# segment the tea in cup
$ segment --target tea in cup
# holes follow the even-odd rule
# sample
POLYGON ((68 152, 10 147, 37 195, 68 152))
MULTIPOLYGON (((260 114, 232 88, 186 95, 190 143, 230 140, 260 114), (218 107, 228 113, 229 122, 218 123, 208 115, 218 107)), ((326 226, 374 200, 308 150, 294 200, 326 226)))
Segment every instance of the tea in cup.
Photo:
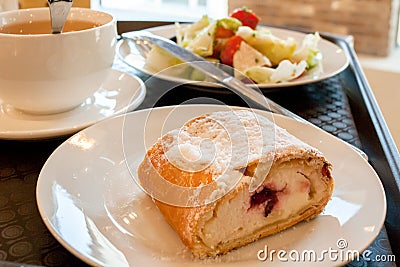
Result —
POLYGON ((71 9, 62 33, 58 34, 51 34, 50 12, 48 8, 34 8, 9 11, 0 13, 0 100, 16 109, 30 113, 46 114, 63 112, 74 108, 78 106, 97 91, 111 68, 115 55, 115 48, 117 40, 116 21, 114 17, 107 13, 84 8, 75 8, 71 9))

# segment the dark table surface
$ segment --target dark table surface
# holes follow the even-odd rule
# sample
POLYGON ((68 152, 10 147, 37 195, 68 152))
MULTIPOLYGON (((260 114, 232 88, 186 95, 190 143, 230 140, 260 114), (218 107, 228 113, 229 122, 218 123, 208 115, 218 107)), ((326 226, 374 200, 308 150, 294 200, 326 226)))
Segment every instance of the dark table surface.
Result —
MULTIPOLYGON (((395 266, 394 257, 400 264, 400 157, 359 64, 351 44, 338 37, 328 35, 323 36, 341 46, 349 56, 351 64, 344 72, 327 80, 294 88, 265 92, 265 95, 316 125, 347 142, 364 150, 369 155, 369 162, 381 179, 386 192, 388 207, 385 224, 377 238, 368 248, 372 253, 390 259, 384 262, 367 261, 361 260, 350 263, 351 266, 395 266)), ((85 266, 86 264, 79 260, 59 244, 46 228, 38 212, 35 193, 37 179, 40 171, 49 155, 69 137, 65 136, 50 140, 34 141, 22 141, 0 140, 0 266, 30 265, 51 266, 85 266)), ((168 105, 180 104, 187 100, 206 96, 230 105, 244 105, 238 96, 231 94, 222 94, 202 91, 194 86, 184 86, 184 90, 176 88, 165 94, 163 88, 172 86, 165 82, 151 79, 147 84, 147 96, 138 109, 168 105)), ((119 33, 159 25, 164 23, 140 22, 119 22, 119 33)), ((137 72, 117 59, 113 67, 137 75, 145 80, 149 78, 137 72)))

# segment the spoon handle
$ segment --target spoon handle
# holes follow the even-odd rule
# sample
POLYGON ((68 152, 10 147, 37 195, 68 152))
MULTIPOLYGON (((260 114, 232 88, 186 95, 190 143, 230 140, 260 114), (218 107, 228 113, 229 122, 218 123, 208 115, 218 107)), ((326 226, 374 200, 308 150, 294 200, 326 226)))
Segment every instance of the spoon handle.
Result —
POLYGON ((50 10, 51 21, 52 33, 56 34, 61 33, 63 28, 69 12, 71 8, 73 0, 48 0, 48 3, 50 10))

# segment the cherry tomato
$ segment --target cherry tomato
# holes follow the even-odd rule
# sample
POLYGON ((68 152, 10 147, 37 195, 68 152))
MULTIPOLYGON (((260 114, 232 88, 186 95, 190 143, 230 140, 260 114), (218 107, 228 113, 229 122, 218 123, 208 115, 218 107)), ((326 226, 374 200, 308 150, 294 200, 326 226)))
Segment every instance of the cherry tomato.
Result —
POLYGON ((241 21, 243 26, 247 26, 253 29, 255 29, 260 20, 260 18, 254 14, 251 10, 244 8, 237 8, 239 9, 235 9, 230 16, 231 17, 235 18, 241 21))
POLYGON ((216 28, 215 38, 228 38, 234 35, 234 32, 231 30, 218 26, 216 28))
POLYGON ((233 66, 233 57, 235 53, 239 48, 242 41, 245 41, 239 36, 231 36, 226 42, 220 54, 221 63, 231 66, 233 66))

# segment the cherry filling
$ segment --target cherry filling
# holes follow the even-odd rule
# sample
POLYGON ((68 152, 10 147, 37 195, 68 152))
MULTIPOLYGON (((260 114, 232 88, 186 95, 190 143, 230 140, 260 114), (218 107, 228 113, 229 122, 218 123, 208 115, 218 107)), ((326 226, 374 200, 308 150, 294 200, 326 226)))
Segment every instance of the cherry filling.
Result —
POLYGON ((274 205, 278 202, 277 192, 280 192, 275 190, 274 190, 264 187, 262 191, 256 193, 251 196, 250 204, 250 208, 257 206, 261 204, 266 203, 264 210, 264 216, 266 217, 270 214, 273 209, 274 205))

